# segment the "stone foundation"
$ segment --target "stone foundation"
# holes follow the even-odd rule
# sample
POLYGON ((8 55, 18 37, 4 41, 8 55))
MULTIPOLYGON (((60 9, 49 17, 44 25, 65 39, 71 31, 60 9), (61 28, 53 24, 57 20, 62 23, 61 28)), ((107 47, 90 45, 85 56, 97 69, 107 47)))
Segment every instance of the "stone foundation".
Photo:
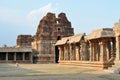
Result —
MULTIPOLYGON (((60 61, 59 64, 66 65, 80 66, 89 67, 96 67, 100 69, 106 69, 110 66, 106 63, 101 62, 93 61, 95 62, 85 61, 60 61)), ((112 62, 112 64, 113 64, 113 63, 112 62)))
POLYGON ((55 61, 54 56, 48 55, 44 56, 46 55, 41 55, 43 56, 39 56, 37 62, 38 63, 43 63, 41 64, 46 63, 55 63, 55 61))
POLYGON ((13 60, 9 61, 11 60, 8 61, 4 60, 0 60, 0 63, 33 63, 33 62, 29 60, 23 61, 20 60, 16 61, 11 61, 13 60))

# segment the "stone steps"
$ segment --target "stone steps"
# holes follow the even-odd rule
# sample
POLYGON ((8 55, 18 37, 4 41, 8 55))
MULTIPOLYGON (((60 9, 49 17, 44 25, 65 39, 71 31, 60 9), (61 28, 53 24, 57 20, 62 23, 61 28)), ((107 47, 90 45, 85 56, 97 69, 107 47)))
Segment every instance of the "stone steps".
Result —
POLYGON ((114 71, 118 69, 119 67, 120 69, 120 60, 119 62, 115 62, 115 65, 112 65, 112 67, 110 67, 106 70, 103 70, 109 72, 110 73, 114 73, 114 71))
POLYGON ((112 65, 112 67, 108 68, 112 70, 120 67, 120 62, 115 62, 115 65, 112 65))

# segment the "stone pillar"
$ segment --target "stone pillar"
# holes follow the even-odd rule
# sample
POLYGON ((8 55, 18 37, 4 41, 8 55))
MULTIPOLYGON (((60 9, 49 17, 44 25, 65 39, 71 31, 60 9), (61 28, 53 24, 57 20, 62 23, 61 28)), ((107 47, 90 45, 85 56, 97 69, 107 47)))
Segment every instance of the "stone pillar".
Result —
POLYGON ((99 48, 99 44, 98 40, 95 44, 95 61, 99 61, 99 55, 100 53, 99 48))
POLYGON ((64 53, 64 47, 62 47, 62 53, 61 51, 62 55, 62 60, 64 60, 64 55, 65 51, 64 53))
POLYGON ((71 59, 73 62, 74 58, 74 45, 72 43, 72 48, 71 59))
POLYGON ((6 52, 6 63, 8 60, 8 52, 6 52))
POLYGON ((16 61, 16 51, 14 54, 14 61, 16 61))
POLYGON ((80 61, 84 60, 83 59, 83 54, 82 43, 80 43, 79 48, 80 46, 80 51, 79 49, 80 55, 80 61))
POLYGON ((76 60, 76 50, 75 52, 76 48, 75 43, 73 45, 73 60, 76 60))
POLYGON ((93 43, 93 54, 92 52, 93 61, 95 61, 95 46, 96 48, 95 43, 93 43))
POLYGON ((90 44, 90 61, 93 61, 93 45, 91 41, 90 44))
POLYGON ((24 62, 25 60, 25 53, 22 53, 23 59, 24 62))
POLYGON ((76 60, 79 61, 80 59, 79 52, 79 48, 80 47, 76 46, 76 60))
POLYGON ((92 55, 93 59, 92 57, 93 61, 98 61, 98 52, 99 54, 98 49, 98 42, 97 41, 93 43, 93 51, 92 55))
POLYGON ((108 61, 111 57, 111 52, 112 50, 110 49, 115 48, 113 46, 113 42, 109 39, 106 43, 106 47, 107 59, 108 61))
POLYGON ((70 61, 70 47, 68 43, 68 61, 70 61))
POLYGON ((88 46, 86 42, 84 42, 84 48, 85 60, 88 61, 89 59, 89 58, 90 54, 89 56, 88 46))
POLYGON ((105 46, 103 42, 98 43, 100 44, 100 61, 103 62, 105 61, 105 46))
POLYGON ((69 44, 70 52, 70 62, 72 59, 72 46, 73 45, 69 44))
POLYGON ((59 61, 63 60, 62 59, 62 52, 60 47, 58 47, 59 51, 59 61))
POLYGON ((32 52, 29 52, 30 58, 31 63, 33 63, 33 57, 32 52))
POLYGON ((64 47, 64 60, 66 60, 66 53, 67 55, 66 44, 64 47))
POLYGON ((64 60, 68 60, 68 51, 69 53, 68 49, 68 45, 65 45, 64 48, 64 60))
POLYGON ((66 50, 66 60, 69 60, 68 56, 69 54, 69 46, 67 44, 66 48, 67 52, 66 50))
POLYGON ((113 44, 113 51, 116 52, 116 40, 114 39, 112 40, 113 44))
POLYGON ((116 36, 116 61, 120 60, 120 40, 119 36, 116 36))

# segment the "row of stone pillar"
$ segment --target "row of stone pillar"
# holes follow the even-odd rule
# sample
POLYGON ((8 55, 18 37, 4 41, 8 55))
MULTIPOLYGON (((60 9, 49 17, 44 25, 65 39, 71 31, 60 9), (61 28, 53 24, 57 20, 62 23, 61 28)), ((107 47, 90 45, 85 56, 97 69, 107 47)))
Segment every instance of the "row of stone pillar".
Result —
POLYGON ((72 61, 70 60, 79 61, 106 61, 110 59, 111 57, 112 52, 111 54, 112 48, 114 51, 115 47, 115 42, 113 38, 102 38, 104 39, 97 40, 97 39, 93 41, 89 41, 91 42, 89 43, 90 47, 88 48, 86 43, 82 42, 82 43, 75 45, 77 44, 68 44, 60 46, 59 47, 59 60, 63 60, 72 61))
POLYGON ((101 50, 102 48, 102 43, 100 43, 94 42, 96 43, 90 42, 90 61, 99 61, 100 53, 100 49, 99 45, 101 45, 101 50))
POLYGON ((88 55, 88 51, 86 47, 85 43, 79 44, 81 43, 76 43, 78 44, 68 44, 61 46, 59 46, 59 60, 63 60, 72 61, 81 61, 84 60, 82 61, 88 60, 88 57, 85 57, 88 55), (83 44, 84 44, 84 45, 83 46, 83 44))
MULTIPOLYGON (((22 53, 22 61, 25 61, 25 53, 22 53)), ((29 60, 33 61, 32 60, 32 55, 33 54, 29 53, 29 60)), ((17 60, 16 55, 17 53, 15 51, 14 56, 14 61, 16 61, 17 60)), ((8 54, 10 53, 6 52, 6 61, 8 61, 8 54)))
POLYGON ((108 38, 106 38, 104 39, 91 41, 90 44, 90 61, 106 61, 110 59, 111 57, 112 51, 116 50, 115 49, 115 43, 114 39, 108 38))

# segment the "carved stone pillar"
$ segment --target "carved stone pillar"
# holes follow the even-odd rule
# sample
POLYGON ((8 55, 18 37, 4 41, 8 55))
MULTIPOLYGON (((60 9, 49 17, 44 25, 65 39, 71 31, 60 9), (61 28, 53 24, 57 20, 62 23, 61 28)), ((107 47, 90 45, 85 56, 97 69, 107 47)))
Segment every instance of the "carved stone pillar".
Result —
POLYGON ((116 61, 120 60, 120 37, 118 36, 116 36, 116 61))
POLYGON ((66 60, 66 53, 67 55, 66 44, 64 47, 64 60, 66 60))
POLYGON ((6 61, 8 61, 8 52, 6 52, 6 61))
POLYGON ((80 47, 80 57, 81 61, 84 61, 84 57, 83 48, 83 44, 81 42, 80 47))
POLYGON ((93 45, 91 41, 90 44, 90 61, 93 61, 93 45))
POLYGON ((73 45, 73 60, 76 60, 76 55, 75 48, 76 50, 75 42, 73 45))
POLYGON ((66 48, 67 52, 66 50, 66 60, 69 60, 69 45, 67 45, 66 48))
POLYGON ((16 51, 14 54, 14 61, 16 61, 16 51))
POLYGON ((64 47, 62 47, 62 53, 61 51, 62 55, 62 60, 64 60, 64 55, 65 51, 64 53, 64 47))
POLYGON ((33 56, 32 52, 29 53, 30 57, 31 63, 33 63, 33 56))
POLYGON ((72 46, 73 45, 69 44, 70 52, 70 62, 72 59, 72 46))
POLYGON ((100 42, 99 45, 100 43, 100 61, 103 62, 105 61, 105 56, 106 58, 105 53, 105 46, 104 42, 100 42))
POLYGON ((24 62, 25 60, 25 53, 22 53, 23 59, 24 62))
POLYGON ((108 40, 106 43, 106 50, 107 56, 107 60, 109 60, 111 56, 111 50, 112 46, 111 45, 111 41, 108 40))
POLYGON ((95 61, 99 61, 100 53, 99 41, 98 40, 95 44, 95 61))
POLYGON ((71 60, 74 60, 74 45, 72 43, 72 49, 71 56, 71 60))
POLYGON ((62 60, 63 56, 62 55, 62 51, 61 47, 58 47, 59 51, 59 61, 62 60))
POLYGON ((93 61, 95 61, 95 46, 96 48, 95 43, 93 43, 93 54, 92 52, 93 61))
POLYGON ((79 52, 79 48, 80 47, 76 46, 76 60, 79 61, 80 60, 80 56, 79 58, 80 55, 79 52))

